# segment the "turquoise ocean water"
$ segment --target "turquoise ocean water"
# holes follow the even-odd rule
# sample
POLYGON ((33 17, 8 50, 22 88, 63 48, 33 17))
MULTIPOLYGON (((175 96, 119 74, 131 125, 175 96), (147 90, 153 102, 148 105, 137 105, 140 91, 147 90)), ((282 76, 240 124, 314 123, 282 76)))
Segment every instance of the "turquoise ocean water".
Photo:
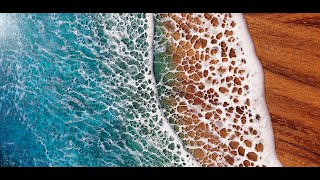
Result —
POLYGON ((151 88, 155 86, 152 77, 153 72, 150 65, 150 55, 147 29, 149 29, 146 14, 0 14, 0 166, 181 166, 186 165, 181 146, 173 134, 164 130, 165 119, 161 115, 161 111, 157 102, 157 93, 151 88))

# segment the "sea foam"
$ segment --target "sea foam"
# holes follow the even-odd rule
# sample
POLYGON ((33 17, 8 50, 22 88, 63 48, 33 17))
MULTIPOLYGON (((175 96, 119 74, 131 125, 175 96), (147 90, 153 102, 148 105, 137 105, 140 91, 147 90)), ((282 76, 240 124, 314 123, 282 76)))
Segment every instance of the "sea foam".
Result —
POLYGON ((157 80, 160 102, 167 118, 183 142, 187 151, 191 153, 202 166, 281 166, 276 156, 272 129, 270 117, 267 109, 264 94, 263 68, 255 54, 253 43, 248 32, 244 18, 241 14, 190 13, 164 13, 155 15, 156 22, 155 61, 155 76, 157 80))

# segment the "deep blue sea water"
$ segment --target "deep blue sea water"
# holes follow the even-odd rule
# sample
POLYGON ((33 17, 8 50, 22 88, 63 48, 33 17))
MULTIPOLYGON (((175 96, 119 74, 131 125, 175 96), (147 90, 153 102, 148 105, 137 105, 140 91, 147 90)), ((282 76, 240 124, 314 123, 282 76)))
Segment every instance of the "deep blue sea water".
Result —
POLYGON ((154 83, 150 77, 151 72, 149 54, 146 30, 148 26, 145 14, 0 14, 0 166, 174 166, 185 165, 185 159, 181 158, 180 144, 174 141, 174 137, 163 129, 164 120, 161 116, 156 98, 156 92, 152 90, 154 83))

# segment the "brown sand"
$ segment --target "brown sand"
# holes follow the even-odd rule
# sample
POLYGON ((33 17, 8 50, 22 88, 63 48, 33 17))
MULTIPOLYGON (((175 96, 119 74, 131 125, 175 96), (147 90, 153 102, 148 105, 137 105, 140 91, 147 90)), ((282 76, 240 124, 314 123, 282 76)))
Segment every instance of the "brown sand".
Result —
POLYGON ((276 143, 276 149, 278 157, 284 166, 320 166, 320 14, 246 14, 247 23, 256 48, 257 54, 263 65, 266 78, 266 95, 267 103, 272 119, 276 143))

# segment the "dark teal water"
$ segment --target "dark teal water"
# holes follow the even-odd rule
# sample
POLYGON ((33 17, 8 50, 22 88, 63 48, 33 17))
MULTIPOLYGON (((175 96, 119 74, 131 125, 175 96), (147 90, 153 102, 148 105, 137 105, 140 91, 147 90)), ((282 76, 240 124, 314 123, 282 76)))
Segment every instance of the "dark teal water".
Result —
POLYGON ((156 92, 151 88, 155 85, 151 78, 153 73, 150 67, 150 61, 146 30, 148 26, 145 14, 0 14, 0 166, 178 166, 187 164, 181 154, 181 145, 176 141, 174 136, 163 128, 164 120, 161 115, 156 98, 156 92))

